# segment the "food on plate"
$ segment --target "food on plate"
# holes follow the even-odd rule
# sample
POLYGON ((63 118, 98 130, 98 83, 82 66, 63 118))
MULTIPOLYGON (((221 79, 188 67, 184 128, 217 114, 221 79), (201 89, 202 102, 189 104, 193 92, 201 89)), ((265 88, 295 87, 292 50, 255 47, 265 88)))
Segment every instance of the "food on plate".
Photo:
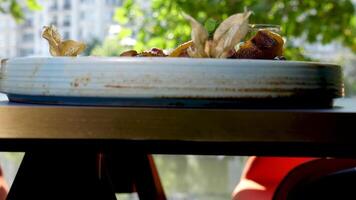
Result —
POLYGON ((270 59, 279 58, 284 55, 283 54, 283 47, 284 43, 283 39, 279 35, 268 30, 261 30, 257 32, 257 34, 247 41, 241 45, 239 49, 237 50, 233 56, 235 58, 258 59, 270 59))
MULTIPOLYGON (((249 25, 249 18, 253 12, 247 11, 244 12, 232 15, 222 22, 217 28, 213 34, 209 34, 205 27, 192 17, 188 15, 184 14, 184 17, 190 22, 192 29, 191 36, 191 40, 180 45, 169 53, 165 53, 162 49, 156 48, 141 52, 137 52, 136 50, 129 50, 120 54, 121 57, 180 57, 203 58, 224 58, 247 59, 283 59, 283 50, 284 42, 282 37, 273 31, 266 29, 259 29, 256 34, 250 38, 245 39, 247 34, 252 31, 253 28, 249 25)), ((71 40, 65 40, 63 41, 57 29, 53 26, 45 26, 42 35, 49 43, 51 56, 76 56, 83 52, 86 47, 84 43, 71 40)))
POLYGON ((162 50, 155 48, 139 53, 134 50, 124 52, 119 56, 157 57, 163 57, 167 56, 172 57, 210 58, 226 58, 249 59, 284 59, 283 54, 283 50, 284 42, 282 37, 273 31, 266 29, 259 29, 255 35, 244 42, 243 41, 248 33, 252 30, 249 24, 250 11, 245 11, 245 12, 232 15, 222 22, 210 38, 209 34, 202 24, 189 15, 183 15, 190 22, 192 29, 191 40, 180 45, 172 51, 168 55, 164 54, 162 50), (235 48, 239 45, 238 49, 235 48))
POLYGON ((187 42, 186 42, 180 45, 169 54, 169 57, 189 57, 187 50, 193 45, 193 41, 189 41, 187 42))
POLYGON ((244 38, 249 31, 249 23, 248 19, 252 13, 250 11, 246 11, 243 13, 238 13, 231 16, 221 23, 214 33, 212 38, 209 38, 209 34, 202 24, 201 24, 193 18, 191 16, 185 15, 185 18, 191 23, 192 29, 191 37, 194 44, 190 47, 187 50, 189 56, 195 58, 226 58, 231 56, 231 50, 234 50, 235 46, 244 38))
POLYGON ((85 50, 86 46, 84 43, 75 41, 73 40, 65 40, 63 41, 61 36, 55 26, 51 25, 52 26, 45 26, 42 33, 42 37, 46 39, 48 41, 50 54, 53 56, 76 56, 83 52, 85 50))
POLYGON ((126 51, 120 54, 121 57, 133 57, 138 56, 138 52, 135 50, 130 50, 126 51))
POLYGON ((168 56, 163 52, 163 50, 157 48, 153 48, 147 51, 144 51, 140 53, 134 50, 129 50, 124 52, 120 54, 120 56, 125 57, 164 57, 168 56))

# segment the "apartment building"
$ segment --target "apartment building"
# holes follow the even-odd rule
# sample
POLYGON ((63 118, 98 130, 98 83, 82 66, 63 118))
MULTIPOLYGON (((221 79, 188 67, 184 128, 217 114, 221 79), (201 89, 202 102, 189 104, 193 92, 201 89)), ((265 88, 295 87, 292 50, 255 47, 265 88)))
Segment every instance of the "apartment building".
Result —
POLYGON ((41 38, 42 27, 46 25, 52 24, 58 27, 64 39, 70 38, 76 40, 87 42, 89 42, 95 39, 102 40, 105 38, 108 33, 110 26, 114 24, 113 17, 116 7, 120 6, 123 0, 52 0, 50 1, 44 0, 37 1, 42 5, 42 11, 32 12, 25 10, 25 14, 26 18, 23 23, 18 24, 8 15, 0 14, 0 57, 38 56, 44 56, 48 55, 48 45, 46 41, 41 38))

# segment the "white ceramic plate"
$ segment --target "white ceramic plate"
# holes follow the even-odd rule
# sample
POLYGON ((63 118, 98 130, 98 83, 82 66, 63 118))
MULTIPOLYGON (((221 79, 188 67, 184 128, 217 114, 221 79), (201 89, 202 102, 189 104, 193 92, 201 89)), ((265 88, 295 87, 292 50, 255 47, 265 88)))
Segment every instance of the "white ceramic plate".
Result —
POLYGON ((2 61, 0 73, 0 91, 6 93, 10 100, 43 103, 90 105, 125 105, 129 106, 142 105, 185 106, 224 105, 230 105, 238 104, 244 101, 243 106, 258 99, 267 102, 271 100, 286 99, 290 102, 295 102, 300 99, 309 99, 309 101, 329 101, 343 95, 342 75, 340 66, 328 64, 305 62, 266 60, 212 59, 172 58, 113 58, 79 57, 75 58, 63 57, 49 58, 19 58, 2 61))

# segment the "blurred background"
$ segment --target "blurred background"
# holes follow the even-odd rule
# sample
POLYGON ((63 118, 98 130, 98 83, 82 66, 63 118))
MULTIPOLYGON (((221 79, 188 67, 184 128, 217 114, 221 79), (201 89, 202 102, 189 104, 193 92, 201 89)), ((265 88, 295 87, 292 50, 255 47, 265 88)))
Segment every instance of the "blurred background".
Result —
MULTIPOLYGON (((145 50, 155 47, 169 50, 184 42, 190 40, 190 26, 181 14, 186 13, 197 19, 208 29, 212 29, 228 16, 238 12, 242 12, 246 8, 254 12, 249 23, 256 24, 276 24, 281 26, 281 35, 286 39, 285 56, 288 60, 303 60, 334 63, 341 65, 344 70, 345 90, 346 96, 351 98, 356 95, 356 0, 263 0, 197 0, 193 1, 185 0, 35 0, 0 0, 0 58, 6 58, 30 56, 49 56, 47 41, 41 38, 42 27, 51 24, 57 26, 64 39, 72 39, 85 42, 88 47, 83 55, 104 56, 117 56, 123 51, 128 49, 145 50)), ((239 179, 245 158, 241 157, 217 156, 196 156, 156 155, 155 159, 167 194, 169 199, 230 199, 232 191, 239 179)), ((7 180, 11 184, 24 153, 0 153, 0 161, 7 180)), ((123 196, 124 199, 135 199, 135 196, 123 196)))

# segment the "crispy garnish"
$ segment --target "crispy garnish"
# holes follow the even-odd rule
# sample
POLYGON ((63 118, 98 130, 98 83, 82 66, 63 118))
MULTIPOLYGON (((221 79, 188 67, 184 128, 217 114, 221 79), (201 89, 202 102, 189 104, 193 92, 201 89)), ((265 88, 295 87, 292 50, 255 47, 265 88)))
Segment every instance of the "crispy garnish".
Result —
POLYGON ((189 41, 184 43, 180 45, 170 53, 169 57, 180 57, 184 54, 186 53, 187 49, 193 45, 193 41, 191 40, 189 41))
POLYGON ((49 45, 49 50, 51 55, 54 56, 61 56, 60 53, 59 46, 61 42, 62 39, 56 28, 52 25, 49 27, 45 26, 43 31, 42 36, 44 38, 48 41, 49 45))
POLYGON ((192 47, 188 48, 188 53, 190 57, 200 58, 203 57, 209 57, 209 56, 205 51, 205 44, 209 37, 209 33, 208 32, 204 27, 203 25, 202 25, 192 17, 188 15, 184 14, 182 15, 191 23, 192 29, 191 37, 194 44, 194 47, 190 46, 192 47))
POLYGON ((43 39, 44 38, 48 41, 50 54, 53 56, 76 56, 83 52, 85 50, 86 46, 84 43, 75 41, 73 40, 68 40, 62 41, 62 39, 58 31, 55 26, 51 25, 52 26, 45 26, 42 35, 43 39))
POLYGON ((220 58, 224 58, 228 57, 229 54, 232 49, 245 37, 249 30, 248 21, 248 19, 251 14, 251 12, 247 11, 246 12, 237 14, 231 16, 221 23, 219 27, 217 29, 214 34, 214 38, 213 40, 215 44, 212 46, 210 54, 214 57, 220 58))

